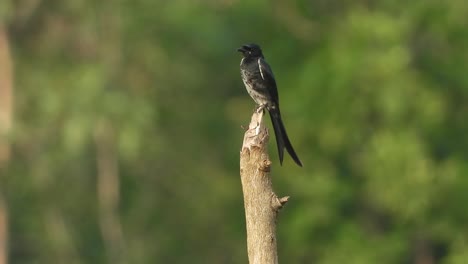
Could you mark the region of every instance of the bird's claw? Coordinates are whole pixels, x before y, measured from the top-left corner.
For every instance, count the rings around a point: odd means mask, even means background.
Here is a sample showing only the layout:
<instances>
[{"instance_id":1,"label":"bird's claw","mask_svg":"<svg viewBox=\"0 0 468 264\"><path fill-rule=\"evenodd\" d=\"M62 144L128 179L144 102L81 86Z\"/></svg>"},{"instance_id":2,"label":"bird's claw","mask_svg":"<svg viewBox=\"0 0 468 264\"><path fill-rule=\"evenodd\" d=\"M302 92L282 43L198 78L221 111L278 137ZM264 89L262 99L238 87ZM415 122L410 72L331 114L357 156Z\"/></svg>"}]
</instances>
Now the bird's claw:
<instances>
[{"instance_id":1,"label":"bird's claw","mask_svg":"<svg viewBox=\"0 0 468 264\"><path fill-rule=\"evenodd\" d=\"M261 105L258 105L255 111L256 113L260 113L263 112L267 105L265 104Z\"/></svg>"}]
</instances>

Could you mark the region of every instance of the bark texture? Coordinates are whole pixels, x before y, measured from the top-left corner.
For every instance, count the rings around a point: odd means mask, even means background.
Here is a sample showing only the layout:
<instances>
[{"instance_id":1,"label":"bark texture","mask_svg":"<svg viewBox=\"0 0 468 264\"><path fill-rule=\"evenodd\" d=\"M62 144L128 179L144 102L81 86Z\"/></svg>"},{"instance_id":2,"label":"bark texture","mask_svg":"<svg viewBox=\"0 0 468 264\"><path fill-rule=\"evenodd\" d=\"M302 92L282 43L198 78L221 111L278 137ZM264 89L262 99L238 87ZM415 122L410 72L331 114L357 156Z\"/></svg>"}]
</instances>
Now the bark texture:
<instances>
[{"instance_id":1,"label":"bark texture","mask_svg":"<svg viewBox=\"0 0 468 264\"><path fill-rule=\"evenodd\" d=\"M269 159L267 151L267 145L269 137L267 128L263 126L263 112L253 114L249 127L244 136L244 140L241 152L240 165L240 171L244 200L246 219L247 238L248 256L250 264L274 264L278 263L276 234L276 220L278 212L287 201L289 197L278 198L272 188L272 183L270 173L271 162Z\"/></svg>"}]
</instances>

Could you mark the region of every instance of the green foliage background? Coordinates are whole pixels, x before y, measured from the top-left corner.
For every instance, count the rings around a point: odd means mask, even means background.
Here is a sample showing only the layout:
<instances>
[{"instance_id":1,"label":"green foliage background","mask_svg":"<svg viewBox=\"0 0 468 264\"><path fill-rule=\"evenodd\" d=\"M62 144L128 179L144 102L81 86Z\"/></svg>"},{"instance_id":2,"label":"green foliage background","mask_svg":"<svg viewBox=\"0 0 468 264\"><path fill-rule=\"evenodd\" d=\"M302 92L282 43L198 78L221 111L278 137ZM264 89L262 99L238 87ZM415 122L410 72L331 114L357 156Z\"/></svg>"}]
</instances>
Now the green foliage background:
<instances>
[{"instance_id":1,"label":"green foliage background","mask_svg":"<svg viewBox=\"0 0 468 264\"><path fill-rule=\"evenodd\" d=\"M291 139L305 166L298 169L288 156L283 167L279 166L275 146L270 147L275 187L278 193L293 196L279 219L279 253L281 263L419 263L468 263L468 136L468 18L468 4L463 0L369 1L327 1L161 0L107 1L1 0L0 14L8 29L14 62L15 86L14 129L9 137L12 145L12 158L1 179L1 189L9 206L9 258L12 263L247 263L242 193L238 173L238 161L243 132L254 106L240 81L238 45L253 42L259 43L276 74L284 119ZM105 238L99 195L99 161L101 157L114 157L119 189L116 215L122 230L117 246Z\"/></svg>"}]
</instances>

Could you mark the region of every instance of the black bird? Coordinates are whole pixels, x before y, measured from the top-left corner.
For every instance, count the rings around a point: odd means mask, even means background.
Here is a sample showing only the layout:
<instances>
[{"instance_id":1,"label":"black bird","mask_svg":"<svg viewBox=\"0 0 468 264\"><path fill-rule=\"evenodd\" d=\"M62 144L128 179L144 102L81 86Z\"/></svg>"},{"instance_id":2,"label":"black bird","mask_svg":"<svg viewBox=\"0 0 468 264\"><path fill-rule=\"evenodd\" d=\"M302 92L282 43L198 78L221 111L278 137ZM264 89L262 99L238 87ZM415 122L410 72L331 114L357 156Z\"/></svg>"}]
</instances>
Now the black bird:
<instances>
[{"instance_id":1,"label":"black bird","mask_svg":"<svg viewBox=\"0 0 468 264\"><path fill-rule=\"evenodd\" d=\"M270 117L273 125L279 156L281 166L282 165L285 148L297 164L302 167L302 164L294 150L290 142L281 118L278 94L276 82L272 70L265 60L260 46L253 44L248 44L241 47L236 51L242 52L243 56L240 65L241 76L247 91L252 98L262 110L265 108L269 111Z\"/></svg>"}]
</instances>

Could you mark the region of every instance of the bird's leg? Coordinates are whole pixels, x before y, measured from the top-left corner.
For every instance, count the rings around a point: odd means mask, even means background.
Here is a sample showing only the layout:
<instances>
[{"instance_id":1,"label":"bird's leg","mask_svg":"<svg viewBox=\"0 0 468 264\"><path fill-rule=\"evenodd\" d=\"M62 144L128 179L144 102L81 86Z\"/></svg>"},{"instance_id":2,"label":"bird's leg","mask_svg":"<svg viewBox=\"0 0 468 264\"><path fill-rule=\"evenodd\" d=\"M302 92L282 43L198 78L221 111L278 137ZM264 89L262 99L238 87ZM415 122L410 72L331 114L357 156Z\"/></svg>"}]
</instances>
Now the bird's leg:
<instances>
[{"instance_id":1,"label":"bird's leg","mask_svg":"<svg viewBox=\"0 0 468 264\"><path fill-rule=\"evenodd\" d=\"M260 129L261 127L260 123L263 118L264 113L264 109L267 108L267 104L261 104L263 105L258 105L256 110L256 114L258 114L258 116L259 124L258 122L255 131L255 135L258 135L260 133Z\"/></svg>"},{"instance_id":2,"label":"bird's leg","mask_svg":"<svg viewBox=\"0 0 468 264\"><path fill-rule=\"evenodd\" d=\"M266 104L262 104L264 105L256 105L254 109L253 113L257 113L258 114L263 113L263 111L266 107ZM247 128L246 127L242 125L241 128L245 130L246 131L250 129L251 129L250 126ZM255 132L256 131L255 135L257 135L258 134L259 124L258 122Z\"/></svg>"},{"instance_id":3,"label":"bird's leg","mask_svg":"<svg viewBox=\"0 0 468 264\"><path fill-rule=\"evenodd\" d=\"M264 110L267 106L267 104L261 104L263 105L258 105L256 109L256 112L259 113L264 111Z\"/></svg>"}]
</instances>

